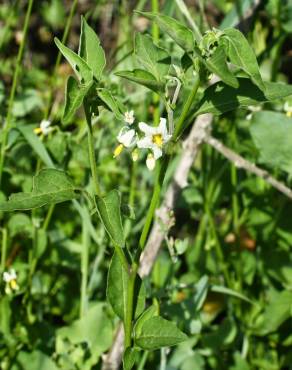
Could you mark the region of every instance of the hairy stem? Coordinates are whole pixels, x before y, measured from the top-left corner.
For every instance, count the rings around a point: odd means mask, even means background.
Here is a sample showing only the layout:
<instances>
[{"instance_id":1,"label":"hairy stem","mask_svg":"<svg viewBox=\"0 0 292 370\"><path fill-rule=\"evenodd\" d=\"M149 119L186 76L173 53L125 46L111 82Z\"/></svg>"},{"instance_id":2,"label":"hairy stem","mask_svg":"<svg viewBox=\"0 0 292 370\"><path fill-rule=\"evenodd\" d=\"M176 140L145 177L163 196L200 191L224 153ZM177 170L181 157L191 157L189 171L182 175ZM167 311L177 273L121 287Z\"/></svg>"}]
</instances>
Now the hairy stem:
<instances>
[{"instance_id":1,"label":"hairy stem","mask_svg":"<svg viewBox=\"0 0 292 370\"><path fill-rule=\"evenodd\" d=\"M33 2L33 0L29 0L27 9L23 28L22 33L23 35L18 52L15 71L14 72L12 86L9 98L8 105L6 120L5 119L2 135L2 140L0 152L0 186L1 188L2 177L5 158L7 141L8 141L8 135L11 127L12 115L12 111L16 90L18 83L18 79L21 67L21 65L26 38L29 23Z\"/></svg>"},{"instance_id":2,"label":"hairy stem","mask_svg":"<svg viewBox=\"0 0 292 370\"><path fill-rule=\"evenodd\" d=\"M132 341L132 325L134 306L134 301L135 285L138 268L138 264L134 262L131 269L127 288L127 307L125 320L124 324L125 338L125 349L129 347L131 347Z\"/></svg>"}]
</instances>

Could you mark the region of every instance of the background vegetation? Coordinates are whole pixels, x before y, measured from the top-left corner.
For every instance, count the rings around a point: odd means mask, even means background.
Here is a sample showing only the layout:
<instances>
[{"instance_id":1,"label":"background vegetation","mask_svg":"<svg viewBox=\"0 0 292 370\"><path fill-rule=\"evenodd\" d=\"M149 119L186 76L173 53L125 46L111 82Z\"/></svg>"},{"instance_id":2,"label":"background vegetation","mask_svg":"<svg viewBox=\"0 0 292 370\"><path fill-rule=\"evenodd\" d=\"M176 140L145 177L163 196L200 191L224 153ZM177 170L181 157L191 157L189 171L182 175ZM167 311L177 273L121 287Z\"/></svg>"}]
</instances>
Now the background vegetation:
<instances>
[{"instance_id":1,"label":"background vegetation","mask_svg":"<svg viewBox=\"0 0 292 370\"><path fill-rule=\"evenodd\" d=\"M266 183L264 179L250 174L229 161L211 146L203 145L190 171L187 182L176 202L171 224L151 273L146 279L147 302L158 305L161 315L174 321L190 338L177 346L152 352L140 351L136 360L136 369L193 370L199 369L266 370L292 369L291 309L292 305L292 212L290 199ZM176 65L183 54L180 48L147 19L132 10L158 10L188 25L189 20L180 1L69 1L55 0L34 2L27 26L27 36L23 44L25 19L29 2L2 0L0 7L0 142L4 140L8 120L9 131L3 168L0 199L5 200L11 193L31 191L32 176L42 168L54 165L68 173L78 187L92 191L84 114L81 110L65 124L61 119L64 105L64 84L73 70L61 56L53 40L55 35L73 50L78 50L81 14L85 17L99 37L106 54L107 63L103 82L139 121L152 122L165 115L164 107L150 90L118 77L115 72L132 69L138 64L132 56L134 32L149 32L160 46L170 51ZM9 213L0 212L1 242L1 274L14 269L17 275L15 285L6 282L2 275L0 299L0 368L7 370L101 369L103 355L111 348L118 325L118 320L106 299L107 274L113 251L111 244L96 214L91 217L85 199L32 210ZM239 26L254 49L264 81L292 83L292 0L263 0L254 8L254 1L186 0L188 14L202 32L213 27L220 28ZM291 185L292 161L292 101L287 98L249 108L241 108L214 117L212 127L212 135L245 158L265 169L280 181ZM125 153L117 158L112 158L121 124L112 112L102 108L93 126L94 142L97 159L97 174L101 181L103 193L118 188L122 195L122 202L130 205L131 215L124 224L129 246L138 242L152 194L154 175L147 168L142 154L136 163ZM174 110L178 117L192 82L191 75L186 73L182 78L185 86ZM33 132L44 118L51 121L52 132L40 140ZM162 199L183 150L179 147L169 170L163 190ZM13 84L14 68L19 68L17 82ZM23 59L18 63L20 45L23 45ZM15 95L11 100L11 89L14 84ZM206 86L199 89L201 96ZM183 134L187 138L190 128Z\"/></svg>"}]
</instances>

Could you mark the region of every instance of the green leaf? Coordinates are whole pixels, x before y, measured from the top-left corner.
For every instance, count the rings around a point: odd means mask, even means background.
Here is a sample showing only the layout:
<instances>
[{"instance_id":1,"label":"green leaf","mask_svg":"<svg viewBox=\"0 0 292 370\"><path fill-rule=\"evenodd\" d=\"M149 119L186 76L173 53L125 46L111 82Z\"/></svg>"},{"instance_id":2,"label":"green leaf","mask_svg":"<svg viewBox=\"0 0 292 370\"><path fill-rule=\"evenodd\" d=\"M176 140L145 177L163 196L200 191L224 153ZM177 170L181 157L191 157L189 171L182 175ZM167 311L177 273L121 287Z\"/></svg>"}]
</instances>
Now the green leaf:
<instances>
[{"instance_id":1,"label":"green leaf","mask_svg":"<svg viewBox=\"0 0 292 370\"><path fill-rule=\"evenodd\" d=\"M238 298L251 304L254 304L254 302L252 301L247 297L243 294L229 288L223 286L215 285L211 285L210 287L210 291L218 293L220 293L232 296L236 298Z\"/></svg>"},{"instance_id":2,"label":"green leaf","mask_svg":"<svg viewBox=\"0 0 292 370\"><path fill-rule=\"evenodd\" d=\"M251 135L254 142L260 153L260 161L267 164L292 174L292 119L281 113L269 111L261 111L253 114L250 129Z\"/></svg>"},{"instance_id":3,"label":"green leaf","mask_svg":"<svg viewBox=\"0 0 292 370\"><path fill-rule=\"evenodd\" d=\"M154 44L153 39L148 35L144 35L138 32L135 37L135 53L139 63L144 66L147 70L155 76L157 80L163 80L168 73L170 66L171 60L168 54L164 49L160 48Z\"/></svg>"},{"instance_id":4,"label":"green leaf","mask_svg":"<svg viewBox=\"0 0 292 370\"><path fill-rule=\"evenodd\" d=\"M150 307L143 312L136 322L134 328L135 336L138 337L141 335L142 329L143 324L148 320L153 317L159 315L158 308L156 305L151 305Z\"/></svg>"},{"instance_id":5,"label":"green leaf","mask_svg":"<svg viewBox=\"0 0 292 370\"><path fill-rule=\"evenodd\" d=\"M138 356L139 350L135 348L127 348L123 356L123 369L126 370L131 370L135 364L135 363L138 358Z\"/></svg>"},{"instance_id":6,"label":"green leaf","mask_svg":"<svg viewBox=\"0 0 292 370\"><path fill-rule=\"evenodd\" d=\"M237 88L239 85L237 78L231 73L229 69L226 61L226 57L223 49L219 47L218 47L212 55L212 56L207 59L203 61L206 65L208 69L222 79L222 81L231 86L235 88Z\"/></svg>"},{"instance_id":7,"label":"green leaf","mask_svg":"<svg viewBox=\"0 0 292 370\"><path fill-rule=\"evenodd\" d=\"M95 202L98 214L109 236L113 242L117 245L122 248L125 246L125 241L123 228L122 224L121 213L121 197L119 191L115 190L111 190L107 195L103 197L97 196L95 198Z\"/></svg>"},{"instance_id":8,"label":"green leaf","mask_svg":"<svg viewBox=\"0 0 292 370\"><path fill-rule=\"evenodd\" d=\"M46 148L43 143L40 139L34 132L35 125L25 125L21 126L16 127L21 133L32 148L46 166L50 167L54 167L54 164Z\"/></svg>"},{"instance_id":9,"label":"green leaf","mask_svg":"<svg viewBox=\"0 0 292 370\"><path fill-rule=\"evenodd\" d=\"M113 309L116 314L124 321L126 316L127 304L127 290L129 279L129 275L121 263L118 255L114 253L109 269L108 273L107 290L107 298ZM135 292L134 297L136 297L136 302L134 302L134 317L139 316L143 310L145 305L145 288L143 282L138 275L136 279Z\"/></svg>"},{"instance_id":10,"label":"green leaf","mask_svg":"<svg viewBox=\"0 0 292 370\"><path fill-rule=\"evenodd\" d=\"M242 69L261 90L265 92L265 86L262 80L259 69L256 56L253 50L244 36L239 30L233 28L229 28L224 30L224 34L220 39L219 46L222 39L226 54L229 58L231 63L237 66Z\"/></svg>"},{"instance_id":11,"label":"green leaf","mask_svg":"<svg viewBox=\"0 0 292 370\"><path fill-rule=\"evenodd\" d=\"M0 202L0 210L3 211L26 210L41 207L45 205L58 203L73 199L77 197L77 190L72 181L65 172L55 169L42 169L33 179L33 185L32 192L28 193L16 193L11 195L8 200L4 202Z\"/></svg>"},{"instance_id":12,"label":"green leaf","mask_svg":"<svg viewBox=\"0 0 292 370\"><path fill-rule=\"evenodd\" d=\"M66 123L70 121L73 117L76 111L81 105L82 104L84 99L91 87L93 83L93 79L86 84L84 84L78 85L78 83L73 76L69 76L67 83L65 97L65 105L62 119L64 123Z\"/></svg>"},{"instance_id":13,"label":"green leaf","mask_svg":"<svg viewBox=\"0 0 292 370\"><path fill-rule=\"evenodd\" d=\"M195 45L194 37L192 31L181 23L174 19L168 16L155 13L147 12L137 12L147 18L154 21L159 26L162 31L167 33L180 47L188 52L193 52Z\"/></svg>"},{"instance_id":14,"label":"green leaf","mask_svg":"<svg viewBox=\"0 0 292 370\"><path fill-rule=\"evenodd\" d=\"M219 115L223 113L240 107L259 104L267 101L271 101L284 98L292 94L292 85L282 84L284 83L265 82L265 94L255 85L248 79L240 78L239 80L239 88L234 88L222 82L219 82L207 88L204 93L203 97L196 108L196 115L207 113L212 113L215 115Z\"/></svg>"},{"instance_id":15,"label":"green leaf","mask_svg":"<svg viewBox=\"0 0 292 370\"><path fill-rule=\"evenodd\" d=\"M44 353L38 350L34 350L33 352L29 352L21 351L18 354L15 362L20 366L22 370L40 370L40 368L43 370L57 370L58 368L51 358ZM15 368L13 369L19 369L19 367Z\"/></svg>"},{"instance_id":16,"label":"green leaf","mask_svg":"<svg viewBox=\"0 0 292 370\"><path fill-rule=\"evenodd\" d=\"M40 94L37 90L31 89L25 89L25 90L16 96L14 100L12 110L14 118L15 117L22 117L28 114L33 111L33 110L42 108L43 106L42 100Z\"/></svg>"},{"instance_id":17,"label":"green leaf","mask_svg":"<svg viewBox=\"0 0 292 370\"><path fill-rule=\"evenodd\" d=\"M81 32L79 50L79 56L86 61L88 65L91 69L95 78L98 80L100 79L103 71L106 64L105 54L103 49L100 44L100 41L94 30L89 26L84 17L81 17Z\"/></svg>"},{"instance_id":18,"label":"green leaf","mask_svg":"<svg viewBox=\"0 0 292 370\"><path fill-rule=\"evenodd\" d=\"M125 107L122 107L112 95L109 90L105 89L99 89L97 93L99 97L102 101L103 102L105 107L114 113L115 117L119 120L124 120L124 117L123 113L125 113L121 110Z\"/></svg>"},{"instance_id":19,"label":"green leaf","mask_svg":"<svg viewBox=\"0 0 292 370\"><path fill-rule=\"evenodd\" d=\"M141 328L141 331L138 336L135 337L135 344L145 350L152 350L167 346L172 346L184 341L188 338L186 334L179 330L176 325L172 322L164 319L161 317L157 316L151 318L144 323Z\"/></svg>"},{"instance_id":20,"label":"green leaf","mask_svg":"<svg viewBox=\"0 0 292 370\"><path fill-rule=\"evenodd\" d=\"M85 83L86 85L90 82L91 82L93 78L93 74L92 71L88 65L80 56L70 49L64 45L63 45L59 39L55 37L54 40L57 46L63 55L70 64L79 80L80 83Z\"/></svg>"},{"instance_id":21,"label":"green leaf","mask_svg":"<svg viewBox=\"0 0 292 370\"><path fill-rule=\"evenodd\" d=\"M291 317L292 309L292 291L283 291L274 295L274 296L268 303L265 307L265 309L261 318L261 322L258 326L256 330L257 335L265 336L270 333L275 332L287 319Z\"/></svg>"},{"instance_id":22,"label":"green leaf","mask_svg":"<svg viewBox=\"0 0 292 370\"><path fill-rule=\"evenodd\" d=\"M120 71L115 73L116 75L137 83L146 87L154 91L155 92L159 93L164 91L164 84L158 81L157 80L152 74L144 70L139 69L135 69L132 71Z\"/></svg>"},{"instance_id":23,"label":"green leaf","mask_svg":"<svg viewBox=\"0 0 292 370\"><path fill-rule=\"evenodd\" d=\"M56 346L56 351L59 355L63 353L63 347L67 340L71 343L75 345L87 343L91 353L91 357L87 359L82 368L89 369L93 368L98 361L100 356L109 348L112 342L113 334L113 327L111 321L106 313L105 307L105 303L97 303L90 307L86 314L82 318L75 321L69 326L61 328L57 331Z\"/></svg>"}]
</instances>

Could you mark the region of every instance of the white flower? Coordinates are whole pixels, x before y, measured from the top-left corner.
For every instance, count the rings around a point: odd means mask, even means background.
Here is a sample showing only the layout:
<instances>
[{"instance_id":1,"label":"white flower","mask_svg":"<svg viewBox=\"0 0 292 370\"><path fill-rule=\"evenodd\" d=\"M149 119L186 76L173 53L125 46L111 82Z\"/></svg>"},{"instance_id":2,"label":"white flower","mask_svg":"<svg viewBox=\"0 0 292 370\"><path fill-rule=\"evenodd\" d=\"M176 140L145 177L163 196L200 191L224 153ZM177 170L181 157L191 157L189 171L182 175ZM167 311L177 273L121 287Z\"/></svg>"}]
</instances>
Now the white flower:
<instances>
[{"instance_id":1,"label":"white flower","mask_svg":"<svg viewBox=\"0 0 292 370\"><path fill-rule=\"evenodd\" d=\"M284 110L286 113L287 117L292 117L292 105L289 104L289 102L285 102L284 106Z\"/></svg>"},{"instance_id":2,"label":"white flower","mask_svg":"<svg viewBox=\"0 0 292 370\"><path fill-rule=\"evenodd\" d=\"M153 158L148 156L146 163L147 166L150 170L154 168L156 160L162 156L162 149L163 145L167 143L171 139L171 135L168 134L166 123L166 118L160 118L160 124L156 127L152 127L143 122L139 122L139 127L142 132L146 135L136 143L138 147L152 150L153 154ZM154 166L152 165L154 160ZM150 166L147 165L150 164Z\"/></svg>"},{"instance_id":3,"label":"white flower","mask_svg":"<svg viewBox=\"0 0 292 370\"><path fill-rule=\"evenodd\" d=\"M51 126L50 128L51 122L48 120L42 120L39 127L34 129L34 132L37 134L42 134L46 136L47 135L53 130Z\"/></svg>"},{"instance_id":4,"label":"white flower","mask_svg":"<svg viewBox=\"0 0 292 370\"><path fill-rule=\"evenodd\" d=\"M9 270L11 271L5 272L3 274L3 279L6 284L5 289L6 294L10 294L14 291L16 291L20 288L19 287L17 283L17 275L14 269Z\"/></svg>"},{"instance_id":5,"label":"white flower","mask_svg":"<svg viewBox=\"0 0 292 370\"><path fill-rule=\"evenodd\" d=\"M125 112L124 117L125 122L129 124L130 125L132 125L134 122L135 121L134 112L132 109L131 111L129 111Z\"/></svg>"},{"instance_id":6,"label":"white flower","mask_svg":"<svg viewBox=\"0 0 292 370\"><path fill-rule=\"evenodd\" d=\"M134 145L136 141L135 136L135 131L134 129L130 129L126 126L124 126L120 131L117 137L118 142L120 143L116 148L114 151L114 153L113 157L115 158L120 155L125 146L127 148L128 148Z\"/></svg>"},{"instance_id":7,"label":"white flower","mask_svg":"<svg viewBox=\"0 0 292 370\"><path fill-rule=\"evenodd\" d=\"M156 161L152 153L150 153L147 155L146 164L147 168L151 171L155 168L155 163Z\"/></svg>"}]
</instances>

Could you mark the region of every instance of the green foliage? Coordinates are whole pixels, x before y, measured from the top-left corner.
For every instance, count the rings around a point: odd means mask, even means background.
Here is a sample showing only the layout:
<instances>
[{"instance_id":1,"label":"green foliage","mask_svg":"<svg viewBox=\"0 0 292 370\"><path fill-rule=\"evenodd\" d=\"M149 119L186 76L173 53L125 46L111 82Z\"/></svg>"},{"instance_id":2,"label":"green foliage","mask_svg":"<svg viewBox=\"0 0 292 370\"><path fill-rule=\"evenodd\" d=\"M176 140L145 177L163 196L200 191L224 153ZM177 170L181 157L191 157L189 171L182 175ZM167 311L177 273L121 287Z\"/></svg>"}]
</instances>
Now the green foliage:
<instances>
[{"instance_id":1,"label":"green foliage","mask_svg":"<svg viewBox=\"0 0 292 370\"><path fill-rule=\"evenodd\" d=\"M125 270L125 269L121 262L117 253L114 253L110 265L108 273L107 288L107 298L113 309L116 314L124 321L127 313L128 289L127 291L129 280L129 272ZM136 281L135 288L134 316L134 317L138 317L144 309L145 303L145 288L144 284L140 278L138 277Z\"/></svg>"},{"instance_id":2,"label":"green foliage","mask_svg":"<svg viewBox=\"0 0 292 370\"><path fill-rule=\"evenodd\" d=\"M187 336L177 328L175 324L158 316L154 316L143 322L139 331L135 333L135 344L143 349L147 350L151 350L167 346L167 347L175 345L187 339Z\"/></svg>"},{"instance_id":3,"label":"green foliage","mask_svg":"<svg viewBox=\"0 0 292 370\"><path fill-rule=\"evenodd\" d=\"M125 240L122 222L121 215L121 198L120 194L117 190L113 190L103 197L97 196L96 195L95 200L96 208L100 218L107 232L113 243L121 248L125 247Z\"/></svg>"},{"instance_id":4,"label":"green foliage","mask_svg":"<svg viewBox=\"0 0 292 370\"><path fill-rule=\"evenodd\" d=\"M0 210L2 211L25 210L37 208L46 205L59 203L76 198L78 194L78 188L75 187L72 181L64 171L53 169L43 169L33 179L33 184L32 191L28 193L16 193L11 195L7 201L0 203Z\"/></svg>"},{"instance_id":5,"label":"green foliage","mask_svg":"<svg viewBox=\"0 0 292 370\"><path fill-rule=\"evenodd\" d=\"M266 164L277 168L292 174L292 149L291 145L292 139L292 132L291 119L280 113L268 111L254 113L251 123L250 131L254 142L260 153L260 161Z\"/></svg>"}]
</instances>

